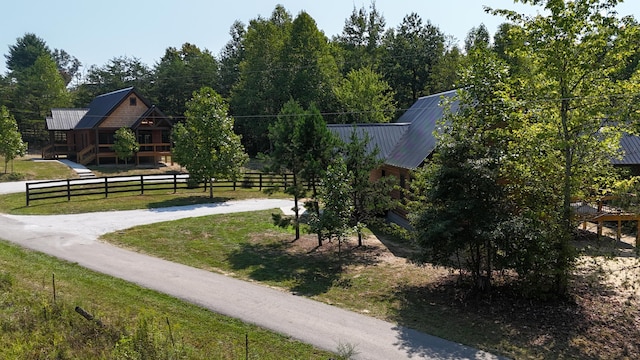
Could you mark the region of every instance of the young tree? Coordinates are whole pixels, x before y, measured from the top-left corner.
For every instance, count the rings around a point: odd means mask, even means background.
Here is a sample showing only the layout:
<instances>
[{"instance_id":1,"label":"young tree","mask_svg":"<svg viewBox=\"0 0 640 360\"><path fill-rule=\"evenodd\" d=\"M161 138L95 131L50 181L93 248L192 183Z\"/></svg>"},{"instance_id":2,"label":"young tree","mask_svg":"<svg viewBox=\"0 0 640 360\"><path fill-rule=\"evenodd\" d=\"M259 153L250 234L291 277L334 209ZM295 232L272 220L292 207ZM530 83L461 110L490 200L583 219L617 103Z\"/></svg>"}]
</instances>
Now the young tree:
<instances>
[{"instance_id":1,"label":"young tree","mask_svg":"<svg viewBox=\"0 0 640 360\"><path fill-rule=\"evenodd\" d=\"M175 126L172 136L175 143L174 152L177 162L186 167L192 178L209 183L210 187L209 197L213 199L213 183L216 178L236 179L239 175L241 169L248 159L240 142L240 137L234 133L233 128L234 119L228 115L228 106L221 96L211 88L205 87L193 93L193 97L187 104L187 109L185 113L186 120L184 124L180 123Z\"/></svg>"},{"instance_id":2,"label":"young tree","mask_svg":"<svg viewBox=\"0 0 640 360\"><path fill-rule=\"evenodd\" d=\"M5 106L0 106L0 155L2 155L4 159L4 173L7 174L7 167L8 163L17 157L22 156L26 153L27 147L25 143L22 140L16 121Z\"/></svg>"},{"instance_id":3,"label":"young tree","mask_svg":"<svg viewBox=\"0 0 640 360\"><path fill-rule=\"evenodd\" d=\"M303 153L299 152L300 145L295 142L299 140L295 135L299 126L304 121L305 111L296 101L290 99L283 107L278 116L276 122L269 127L269 138L271 142L271 151L268 156L269 164L269 169L278 173L284 173L291 172L293 175L293 181L285 187L284 191L294 197L294 213L295 239L300 239L299 214L299 207L298 200L304 196L306 192L304 186L299 182L301 172L303 168Z\"/></svg>"},{"instance_id":4,"label":"young tree","mask_svg":"<svg viewBox=\"0 0 640 360\"><path fill-rule=\"evenodd\" d=\"M117 157L125 161L125 164L127 164L128 159L132 157L135 153L139 151L140 146L137 140L135 135L131 129L124 127L119 129L115 132L113 148L116 153Z\"/></svg>"},{"instance_id":5,"label":"young tree","mask_svg":"<svg viewBox=\"0 0 640 360\"><path fill-rule=\"evenodd\" d=\"M342 181L347 188L348 198L345 203L351 208L348 224L358 234L358 246L362 246L362 230L367 223L377 216L395 207L391 195L395 182L395 177L385 177L372 181L370 177L373 170L377 169L383 165L383 160L378 157L378 148L370 149L370 140L366 132L359 133L355 126L348 142L341 145L341 154L344 159L347 171Z\"/></svg>"},{"instance_id":6,"label":"young tree","mask_svg":"<svg viewBox=\"0 0 640 360\"><path fill-rule=\"evenodd\" d=\"M389 122L395 115L395 107L394 94L386 81L377 73L367 67L350 71L340 84L334 88L334 92L343 113L339 117L341 123L378 123Z\"/></svg>"},{"instance_id":7,"label":"young tree","mask_svg":"<svg viewBox=\"0 0 640 360\"><path fill-rule=\"evenodd\" d=\"M311 230L317 233L320 240L327 240L338 239L338 253L340 257L342 243L353 230L350 225L350 221L354 209L352 205L350 193L350 186L347 181L343 181L348 177L347 167L343 159L338 156L333 159L326 169L320 182L320 188L318 196L323 204L323 211L320 213L312 213L310 221Z\"/></svg>"},{"instance_id":8,"label":"young tree","mask_svg":"<svg viewBox=\"0 0 640 360\"><path fill-rule=\"evenodd\" d=\"M297 101L291 100L283 106L277 120L270 128L269 136L271 140L272 150L269 157L272 169L276 171L291 171L294 175L294 183L285 190L291 194L297 199L307 194L303 184L304 183L311 187L311 197L310 208L319 218L320 212L318 202L318 187L325 170L333 157L336 143L332 133L328 129L318 109L312 105L310 109L304 110ZM319 233L319 247L323 244ZM298 207L295 203L296 212ZM297 231L296 237L300 236Z\"/></svg>"}]
</instances>

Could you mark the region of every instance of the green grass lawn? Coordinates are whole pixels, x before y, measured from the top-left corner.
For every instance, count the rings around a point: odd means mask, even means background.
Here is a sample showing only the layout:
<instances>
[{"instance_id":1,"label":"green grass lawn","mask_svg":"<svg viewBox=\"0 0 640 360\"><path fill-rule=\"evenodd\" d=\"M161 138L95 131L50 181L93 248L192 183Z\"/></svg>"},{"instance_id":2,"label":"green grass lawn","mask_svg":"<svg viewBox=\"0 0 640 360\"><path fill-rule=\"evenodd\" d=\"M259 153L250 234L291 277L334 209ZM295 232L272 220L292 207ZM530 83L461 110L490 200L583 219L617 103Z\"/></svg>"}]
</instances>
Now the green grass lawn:
<instances>
[{"instance_id":1,"label":"green grass lawn","mask_svg":"<svg viewBox=\"0 0 640 360\"><path fill-rule=\"evenodd\" d=\"M234 200L240 200L258 198L287 198L286 194L277 192L268 195L257 189L236 188L238 190L214 189L214 199L209 199L209 193L199 189L181 189L175 194L167 190L145 191L145 195L139 195L132 193L110 194L108 199L101 195L74 197L69 201L65 198L40 200L34 201L27 208L25 193L19 193L0 195L0 213L6 213L20 215L42 215L67 214L106 211L141 209L169 207Z\"/></svg>"},{"instance_id":2,"label":"green grass lawn","mask_svg":"<svg viewBox=\"0 0 640 360\"><path fill-rule=\"evenodd\" d=\"M161 359L245 359L245 335L249 340L249 359L328 359L334 355L246 323L219 315L168 296L65 262L0 241L0 359L136 359L140 358ZM74 310L77 305L96 317L102 325L87 320Z\"/></svg>"},{"instance_id":3,"label":"green grass lawn","mask_svg":"<svg viewBox=\"0 0 640 360\"><path fill-rule=\"evenodd\" d=\"M39 158L31 156L17 158L9 162L7 169L7 173L4 173L4 158L0 155L0 164L2 167L0 170L0 182L11 181L38 180L57 179L78 178L77 174L68 167L56 161L38 161Z\"/></svg>"},{"instance_id":4,"label":"green grass lawn","mask_svg":"<svg viewBox=\"0 0 640 360\"><path fill-rule=\"evenodd\" d=\"M593 293L585 291L578 277L575 286L575 299L569 302L545 303L511 296L497 287L490 298L468 296L461 287L453 286L456 276L445 269L414 265L403 258L390 255L386 247L403 248L389 243L379 246L353 247L354 240L338 258L335 242L316 249L316 236L308 235L294 242L292 230L275 227L271 220L271 211L209 216L141 226L104 236L105 241L177 262L281 288L331 304L394 322L454 341L520 359L566 358L605 358L634 357L640 353L637 348L618 348L614 351L606 345L615 339L619 342L640 335L635 327L619 327L619 322L628 321L631 325L640 314L633 304L620 305L614 299L602 296L601 289Z\"/></svg>"}]
</instances>

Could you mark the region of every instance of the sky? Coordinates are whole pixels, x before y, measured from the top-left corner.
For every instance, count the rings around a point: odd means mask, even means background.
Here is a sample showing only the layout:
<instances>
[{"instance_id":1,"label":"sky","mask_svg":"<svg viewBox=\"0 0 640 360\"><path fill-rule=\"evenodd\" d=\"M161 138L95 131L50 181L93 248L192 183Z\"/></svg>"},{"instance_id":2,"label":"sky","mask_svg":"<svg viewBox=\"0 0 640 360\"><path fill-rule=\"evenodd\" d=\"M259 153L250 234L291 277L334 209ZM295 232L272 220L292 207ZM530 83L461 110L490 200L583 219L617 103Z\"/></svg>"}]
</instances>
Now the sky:
<instances>
[{"instance_id":1,"label":"sky","mask_svg":"<svg viewBox=\"0 0 640 360\"><path fill-rule=\"evenodd\" d=\"M230 39L229 30L235 19L245 24L258 17L268 18L279 3L294 17L303 10L316 21L318 28L330 38L341 33L346 20L354 9L369 8L370 0L191 0L110 0L106 1L84 0L12 0L2 5L3 18L0 24L0 72L6 74L5 55L9 53L9 45L15 45L17 39L27 33L33 33L45 41L50 49L62 49L82 62L81 71L87 71L91 65L103 66L112 58L124 56L137 58L150 67L154 66L164 54L168 47L180 48L182 44L188 42L217 55ZM541 7L517 4L510 0L375 0L376 7L385 17L387 28L396 28L405 16L413 12L417 13L424 22L429 21L440 28L443 33L455 37L461 45L469 30L483 23L492 35L505 19L484 13L483 7L504 8L534 15ZM628 0L617 8L620 15L633 15L640 19L640 0Z\"/></svg>"}]
</instances>

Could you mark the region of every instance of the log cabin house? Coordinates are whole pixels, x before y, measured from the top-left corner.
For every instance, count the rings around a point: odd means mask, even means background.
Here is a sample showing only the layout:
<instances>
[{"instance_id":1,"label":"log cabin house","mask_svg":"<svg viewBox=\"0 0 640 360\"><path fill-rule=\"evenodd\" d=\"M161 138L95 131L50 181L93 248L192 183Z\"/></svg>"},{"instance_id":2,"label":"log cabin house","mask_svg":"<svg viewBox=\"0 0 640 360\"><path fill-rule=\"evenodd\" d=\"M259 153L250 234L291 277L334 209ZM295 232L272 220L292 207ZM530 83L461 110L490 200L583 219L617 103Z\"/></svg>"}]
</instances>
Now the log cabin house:
<instances>
[{"instance_id":1,"label":"log cabin house","mask_svg":"<svg viewBox=\"0 0 640 360\"><path fill-rule=\"evenodd\" d=\"M65 157L84 165L92 163L98 165L103 164L118 163L118 159L113 148L115 131L123 127L127 127L135 133L140 149L134 156L135 164L156 163L171 156L170 132L172 127L172 121L163 114L157 107L153 105L134 88L130 87L98 96L84 109L51 109L51 117L46 118L46 126L49 133L49 144L42 151L42 159L51 159Z\"/></svg>"}]
</instances>

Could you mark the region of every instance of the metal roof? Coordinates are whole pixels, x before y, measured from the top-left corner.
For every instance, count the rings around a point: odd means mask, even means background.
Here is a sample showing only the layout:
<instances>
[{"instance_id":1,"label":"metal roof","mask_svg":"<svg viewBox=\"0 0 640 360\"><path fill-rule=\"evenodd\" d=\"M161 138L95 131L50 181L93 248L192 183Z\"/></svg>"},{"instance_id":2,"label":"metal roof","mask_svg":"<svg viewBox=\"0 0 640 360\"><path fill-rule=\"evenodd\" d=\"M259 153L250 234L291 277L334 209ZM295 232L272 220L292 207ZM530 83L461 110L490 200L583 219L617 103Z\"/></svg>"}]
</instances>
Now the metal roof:
<instances>
[{"instance_id":1,"label":"metal roof","mask_svg":"<svg viewBox=\"0 0 640 360\"><path fill-rule=\"evenodd\" d=\"M48 130L71 130L75 128L75 127L86 113L90 110L88 109L82 109L60 108L51 109L52 116L46 118L46 125Z\"/></svg>"},{"instance_id":2,"label":"metal roof","mask_svg":"<svg viewBox=\"0 0 640 360\"><path fill-rule=\"evenodd\" d=\"M328 125L328 129L338 136L344 142L349 142L352 132L355 131L360 139L364 138L365 134L368 134L369 140L367 148L369 154L377 147L379 152L378 157L382 159L386 159L388 155L393 149L409 127L409 123L376 123L374 124L332 124Z\"/></svg>"},{"instance_id":3,"label":"metal roof","mask_svg":"<svg viewBox=\"0 0 640 360\"><path fill-rule=\"evenodd\" d=\"M623 157L624 158L620 159L615 158L611 160L614 165L640 165L640 136L630 135L626 134L621 138L620 143L621 148L623 152Z\"/></svg>"},{"instance_id":4,"label":"metal roof","mask_svg":"<svg viewBox=\"0 0 640 360\"><path fill-rule=\"evenodd\" d=\"M398 120L398 122L405 123L410 123L410 127L387 158L386 163L393 166L409 169L414 169L420 166L435 148L436 144L434 133L437 122L444 116L444 109L442 101L447 98L451 98L456 94L456 90L452 90L445 92L422 97L417 100ZM451 111L456 112L458 108L457 101L451 104Z\"/></svg>"},{"instance_id":5,"label":"metal roof","mask_svg":"<svg viewBox=\"0 0 640 360\"><path fill-rule=\"evenodd\" d=\"M89 110L76 126L76 129L91 129L95 127L132 93L135 93L137 97L143 101L149 108L152 105L132 87L127 88L115 91L105 94L97 96L88 106Z\"/></svg>"}]
</instances>

